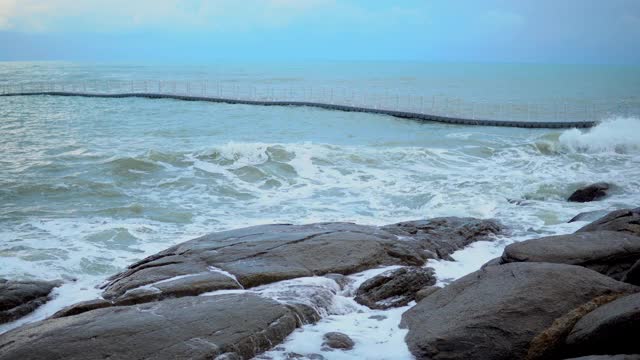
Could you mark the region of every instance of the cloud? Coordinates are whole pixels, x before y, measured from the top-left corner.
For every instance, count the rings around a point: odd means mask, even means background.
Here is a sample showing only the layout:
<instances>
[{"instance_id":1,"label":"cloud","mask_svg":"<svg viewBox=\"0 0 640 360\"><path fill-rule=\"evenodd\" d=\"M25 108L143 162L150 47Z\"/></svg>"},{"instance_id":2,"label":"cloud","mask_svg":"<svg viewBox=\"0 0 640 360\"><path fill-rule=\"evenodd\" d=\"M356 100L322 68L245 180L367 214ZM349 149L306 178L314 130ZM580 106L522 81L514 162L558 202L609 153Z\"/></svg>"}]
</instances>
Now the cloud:
<instances>
[{"instance_id":1,"label":"cloud","mask_svg":"<svg viewBox=\"0 0 640 360\"><path fill-rule=\"evenodd\" d=\"M17 0L0 0L0 30L4 30L12 28L11 19L12 15L16 12L16 8Z\"/></svg>"}]
</instances>

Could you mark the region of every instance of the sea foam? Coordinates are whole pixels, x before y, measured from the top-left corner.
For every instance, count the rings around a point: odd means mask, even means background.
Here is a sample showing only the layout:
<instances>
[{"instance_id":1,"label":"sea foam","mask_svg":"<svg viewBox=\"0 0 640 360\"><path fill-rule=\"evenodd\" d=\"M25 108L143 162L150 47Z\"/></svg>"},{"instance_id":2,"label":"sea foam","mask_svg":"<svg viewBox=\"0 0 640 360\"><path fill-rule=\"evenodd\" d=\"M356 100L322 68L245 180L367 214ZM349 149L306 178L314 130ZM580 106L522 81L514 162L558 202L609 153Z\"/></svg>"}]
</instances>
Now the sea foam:
<instances>
[{"instance_id":1,"label":"sea foam","mask_svg":"<svg viewBox=\"0 0 640 360\"><path fill-rule=\"evenodd\" d=\"M640 118L632 117L617 117L607 119L597 125L593 128L586 131L575 129L568 130L561 134L559 141L562 148L575 152L586 153L601 153L605 152L626 154L634 152L640 151Z\"/></svg>"}]
</instances>

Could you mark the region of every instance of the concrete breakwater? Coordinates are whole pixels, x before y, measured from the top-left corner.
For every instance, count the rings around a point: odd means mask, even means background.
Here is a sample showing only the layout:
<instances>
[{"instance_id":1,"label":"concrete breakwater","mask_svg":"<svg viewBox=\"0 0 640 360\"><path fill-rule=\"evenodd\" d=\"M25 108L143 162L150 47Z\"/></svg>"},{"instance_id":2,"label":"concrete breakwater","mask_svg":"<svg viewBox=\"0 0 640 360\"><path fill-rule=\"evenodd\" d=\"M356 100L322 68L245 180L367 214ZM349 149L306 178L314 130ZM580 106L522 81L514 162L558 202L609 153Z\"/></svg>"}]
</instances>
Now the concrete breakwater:
<instances>
[{"instance_id":1,"label":"concrete breakwater","mask_svg":"<svg viewBox=\"0 0 640 360\"><path fill-rule=\"evenodd\" d=\"M102 93L55 91L41 91L39 92L21 92L0 94L0 96L69 96L103 98L127 98L131 97L153 99L170 99L186 101L202 101L220 103L266 106L304 106L339 111L369 113L387 115L400 118L422 121L461 125L530 128L589 128L594 126L598 123L594 121L518 121L462 118L403 111L338 104L304 101L253 100L206 96L138 92L124 93Z\"/></svg>"}]
</instances>

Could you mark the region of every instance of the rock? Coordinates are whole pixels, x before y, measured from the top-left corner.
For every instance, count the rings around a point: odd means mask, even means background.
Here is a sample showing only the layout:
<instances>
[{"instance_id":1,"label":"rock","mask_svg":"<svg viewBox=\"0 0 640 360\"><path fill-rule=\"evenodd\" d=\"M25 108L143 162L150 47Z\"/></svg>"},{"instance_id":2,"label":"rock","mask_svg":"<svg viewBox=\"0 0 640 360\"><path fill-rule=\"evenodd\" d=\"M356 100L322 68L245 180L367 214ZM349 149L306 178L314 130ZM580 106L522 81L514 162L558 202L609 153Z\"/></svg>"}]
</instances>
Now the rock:
<instances>
[{"instance_id":1,"label":"rock","mask_svg":"<svg viewBox=\"0 0 640 360\"><path fill-rule=\"evenodd\" d=\"M329 332L324 334L323 339L323 343L322 345L332 349L350 350L353 349L355 343L348 335L338 332Z\"/></svg>"},{"instance_id":2,"label":"rock","mask_svg":"<svg viewBox=\"0 0 640 360\"><path fill-rule=\"evenodd\" d=\"M583 212L575 216L567 222L570 223L580 221L594 221L599 219L606 215L608 212L604 210L597 210L593 211Z\"/></svg>"},{"instance_id":3,"label":"rock","mask_svg":"<svg viewBox=\"0 0 640 360\"><path fill-rule=\"evenodd\" d=\"M630 354L628 355L592 355L575 358L567 359L564 360L640 360L640 355L636 354Z\"/></svg>"},{"instance_id":4,"label":"rock","mask_svg":"<svg viewBox=\"0 0 640 360\"><path fill-rule=\"evenodd\" d=\"M581 318L575 325L565 341L573 355L600 354L613 354L617 353L628 354L640 354L640 342L638 342L638 334L640 334L640 293L625 296L601 306Z\"/></svg>"},{"instance_id":5,"label":"rock","mask_svg":"<svg viewBox=\"0 0 640 360\"><path fill-rule=\"evenodd\" d=\"M48 301L51 293L54 288L61 285L61 282L45 281L16 281L0 279L0 324L12 321L30 313Z\"/></svg>"},{"instance_id":6,"label":"rock","mask_svg":"<svg viewBox=\"0 0 640 360\"><path fill-rule=\"evenodd\" d=\"M634 285L640 286L640 260L638 260L626 273L623 279L623 281Z\"/></svg>"},{"instance_id":7,"label":"rock","mask_svg":"<svg viewBox=\"0 0 640 360\"><path fill-rule=\"evenodd\" d=\"M429 268L413 267L405 267L388 271L367 280L357 289L355 301L373 309L387 309L393 307L397 307L404 306L415 299L416 292L426 286L432 285L436 282L433 269Z\"/></svg>"},{"instance_id":8,"label":"rock","mask_svg":"<svg viewBox=\"0 0 640 360\"><path fill-rule=\"evenodd\" d=\"M511 244L506 247L501 258L501 263L522 262L539 262L558 263L583 266L612 277L618 280L622 280L626 273L640 257L640 237L622 232L608 231L592 231L565 235L544 237Z\"/></svg>"},{"instance_id":9,"label":"rock","mask_svg":"<svg viewBox=\"0 0 640 360\"><path fill-rule=\"evenodd\" d=\"M62 309L55 313L52 317L56 318L61 317L70 316L82 313L88 311L108 307L113 306L113 303L103 299L95 299L93 300L83 301L66 307Z\"/></svg>"},{"instance_id":10,"label":"rock","mask_svg":"<svg viewBox=\"0 0 640 360\"><path fill-rule=\"evenodd\" d=\"M348 274L383 264L407 263L421 263L425 260L418 255L408 243L397 241L396 237L375 227L341 223L323 223L308 225L265 225L211 234L175 246L130 266L128 270L113 277L106 287L103 296L111 301L127 301L133 289L177 277L190 281L184 277L193 274L205 274L213 269L220 278L212 287L200 291L242 287L247 288L287 279L332 273ZM174 291L169 287L156 297L175 296Z\"/></svg>"},{"instance_id":11,"label":"rock","mask_svg":"<svg viewBox=\"0 0 640 360\"><path fill-rule=\"evenodd\" d=\"M428 254L431 254L430 258L436 258L448 260L453 260L449 255L456 251L461 249L475 241L491 239L495 235L503 231L503 226L494 220L483 220L471 218L445 217L424 220L404 222L383 226L382 229L406 239L413 239L417 240L422 250Z\"/></svg>"},{"instance_id":12,"label":"rock","mask_svg":"<svg viewBox=\"0 0 640 360\"><path fill-rule=\"evenodd\" d=\"M246 293L212 296L186 297L130 306L121 306L99 309L72 316L50 319L28 325L4 334L0 339L0 359L28 359L33 360L64 359L68 360L113 358L118 359L210 359L219 357L229 359L239 358L248 359L280 342L299 325L298 315L289 307L269 299Z\"/></svg>"},{"instance_id":13,"label":"rock","mask_svg":"<svg viewBox=\"0 0 640 360\"><path fill-rule=\"evenodd\" d=\"M381 320L387 319L387 316L383 315L373 315L368 317L370 318L368 319L373 319L379 321L383 321Z\"/></svg>"},{"instance_id":14,"label":"rock","mask_svg":"<svg viewBox=\"0 0 640 360\"><path fill-rule=\"evenodd\" d=\"M564 347L564 341L577 322L584 316L597 308L622 296L627 294L617 294L601 295L573 309L555 320L552 325L540 333L530 342L526 360L533 360L556 359L562 358L567 355Z\"/></svg>"},{"instance_id":15,"label":"rock","mask_svg":"<svg viewBox=\"0 0 640 360\"><path fill-rule=\"evenodd\" d=\"M217 356L216 357L214 360L242 360L242 357L241 357L235 353L227 353Z\"/></svg>"},{"instance_id":16,"label":"rock","mask_svg":"<svg viewBox=\"0 0 640 360\"><path fill-rule=\"evenodd\" d=\"M444 218L435 220L395 224L384 227L365 226L348 223L322 223L306 225L266 225L210 234L172 247L132 265L125 271L112 277L104 287L103 297L119 306L157 300L169 297L195 295L213 290L247 288L298 277L313 276L335 273L346 275L382 265L422 265L428 257L426 253L436 253L444 256L474 241L483 239L501 230L500 226L489 220Z\"/></svg>"},{"instance_id":17,"label":"rock","mask_svg":"<svg viewBox=\"0 0 640 360\"><path fill-rule=\"evenodd\" d=\"M353 282L353 280L344 275L340 274L326 274L325 277L326 277L333 280L337 283L341 290L344 290L349 284Z\"/></svg>"},{"instance_id":18,"label":"rock","mask_svg":"<svg viewBox=\"0 0 640 360\"><path fill-rule=\"evenodd\" d=\"M484 269L485 267L501 265L502 264L502 260L501 257L496 257L498 258L494 258L488 261L480 267L482 268L480 269Z\"/></svg>"},{"instance_id":19,"label":"rock","mask_svg":"<svg viewBox=\"0 0 640 360\"><path fill-rule=\"evenodd\" d=\"M530 341L539 333L550 326L555 319L582 304L602 295L638 291L637 287L623 283L583 267L562 264L540 263L510 263L502 265L486 267L455 281L427 297L403 314L401 326L409 328L406 340L411 351L418 359L442 358L451 359L520 359L526 356Z\"/></svg>"},{"instance_id":20,"label":"rock","mask_svg":"<svg viewBox=\"0 0 640 360\"><path fill-rule=\"evenodd\" d=\"M614 211L603 217L581 228L576 232L581 232L605 230L625 232L638 236L640 236L640 208L633 209L625 209Z\"/></svg>"},{"instance_id":21,"label":"rock","mask_svg":"<svg viewBox=\"0 0 640 360\"><path fill-rule=\"evenodd\" d=\"M588 202L598 200L606 196L608 191L610 187L609 184L602 182L596 183L577 190L568 198L568 201L573 202Z\"/></svg>"},{"instance_id":22,"label":"rock","mask_svg":"<svg viewBox=\"0 0 640 360\"><path fill-rule=\"evenodd\" d=\"M428 286L419 290L415 295L415 300L418 302L440 289L440 287L434 286Z\"/></svg>"}]
</instances>

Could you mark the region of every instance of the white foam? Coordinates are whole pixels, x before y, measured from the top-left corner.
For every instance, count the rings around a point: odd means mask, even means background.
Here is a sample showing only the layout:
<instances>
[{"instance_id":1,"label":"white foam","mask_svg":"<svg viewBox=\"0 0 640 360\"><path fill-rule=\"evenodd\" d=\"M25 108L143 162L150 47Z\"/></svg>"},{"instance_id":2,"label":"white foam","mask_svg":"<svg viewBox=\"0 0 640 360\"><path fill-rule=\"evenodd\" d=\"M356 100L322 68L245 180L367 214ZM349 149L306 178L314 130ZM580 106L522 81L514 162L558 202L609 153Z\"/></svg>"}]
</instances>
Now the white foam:
<instances>
[{"instance_id":1,"label":"white foam","mask_svg":"<svg viewBox=\"0 0 640 360\"><path fill-rule=\"evenodd\" d=\"M67 282L56 288L55 287L50 296L51 300L42 305L33 312L13 322L0 325L0 334L26 324L46 319L58 311L70 305L83 301L91 300L100 298L101 291L93 286L95 279L88 281L83 281Z\"/></svg>"},{"instance_id":2,"label":"white foam","mask_svg":"<svg viewBox=\"0 0 640 360\"><path fill-rule=\"evenodd\" d=\"M328 315L315 324L306 325L292 333L284 343L265 355L278 359L285 359L288 352L307 354L318 353L329 359L413 359L403 339L407 331L399 328L402 313L411 306L386 310L372 310L355 302L353 298L356 289L365 281L387 271L399 268L401 266L390 266L375 269L371 269L348 276L347 286L342 290L335 293ZM355 342L354 349L349 351L338 350L334 351L322 350L322 338L323 334L332 331L342 332L350 336ZM385 317L381 319L371 319L372 316ZM315 280L323 283L327 280Z\"/></svg>"},{"instance_id":3,"label":"white foam","mask_svg":"<svg viewBox=\"0 0 640 360\"><path fill-rule=\"evenodd\" d=\"M211 272L215 272L231 278L242 288L243 287L239 282L236 276L233 274L229 272L224 270L217 267L212 266L208 266L208 270Z\"/></svg>"},{"instance_id":4,"label":"white foam","mask_svg":"<svg viewBox=\"0 0 640 360\"><path fill-rule=\"evenodd\" d=\"M560 136L559 141L562 146L574 152L595 153L609 152L610 153L627 153L640 151L640 119L633 117L616 117L605 120L589 130L583 131L576 129L567 130Z\"/></svg>"}]
</instances>

